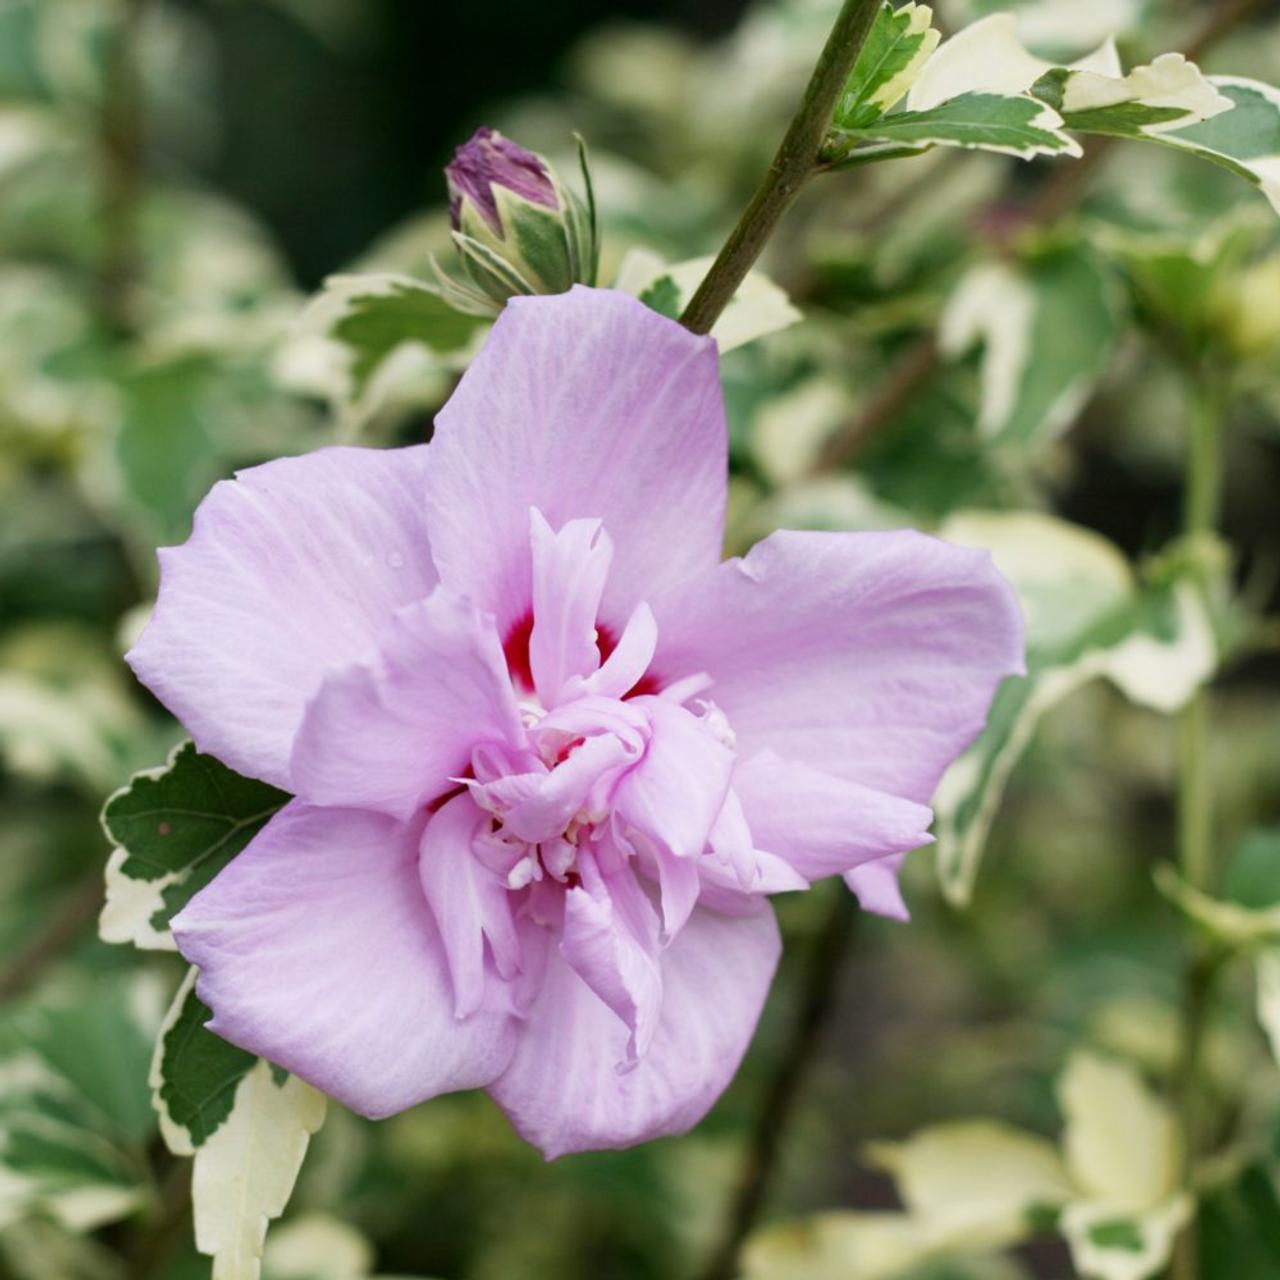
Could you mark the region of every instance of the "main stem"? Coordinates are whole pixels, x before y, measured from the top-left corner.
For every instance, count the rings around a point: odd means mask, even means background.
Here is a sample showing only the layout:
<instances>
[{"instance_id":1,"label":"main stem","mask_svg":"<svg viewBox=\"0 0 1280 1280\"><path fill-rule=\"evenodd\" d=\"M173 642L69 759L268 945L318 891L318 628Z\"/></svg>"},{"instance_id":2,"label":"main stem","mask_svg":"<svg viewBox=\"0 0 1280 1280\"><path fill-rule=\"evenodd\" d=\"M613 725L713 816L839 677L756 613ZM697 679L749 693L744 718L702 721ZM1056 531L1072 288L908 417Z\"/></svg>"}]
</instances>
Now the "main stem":
<instances>
[{"instance_id":1,"label":"main stem","mask_svg":"<svg viewBox=\"0 0 1280 1280\"><path fill-rule=\"evenodd\" d=\"M1209 762L1210 709L1208 689L1199 688L1179 715L1176 728L1178 801L1177 822L1179 867L1185 880L1198 891L1213 893L1215 873L1212 792ZM1183 1184L1194 1195L1194 1175L1203 1130L1199 1090L1202 1049L1218 964L1215 954L1203 940L1194 937L1183 980L1181 1041L1176 1085L1184 1151ZM1222 498L1222 427L1224 396L1216 380L1202 372L1196 379L1188 441L1183 526L1193 556L1199 553L1196 543L1217 530ZM1196 1280L1199 1268L1197 1236L1194 1217L1179 1239L1173 1258L1173 1280ZM1207 595L1208 583L1199 584Z\"/></svg>"},{"instance_id":2,"label":"main stem","mask_svg":"<svg viewBox=\"0 0 1280 1280\"><path fill-rule=\"evenodd\" d=\"M768 239L814 169L838 101L880 7L881 0L844 0L797 110L762 181L679 321L691 332L708 333L760 255Z\"/></svg>"},{"instance_id":3,"label":"main stem","mask_svg":"<svg viewBox=\"0 0 1280 1280\"><path fill-rule=\"evenodd\" d=\"M738 1255L759 1216L804 1076L820 1044L822 1031L834 1005L841 965L853 931L857 910L853 895L838 880L827 888L833 893L831 906L807 960L798 1010L791 1031L762 1096L727 1215L723 1234L702 1276L702 1280L733 1280L738 1274Z\"/></svg>"},{"instance_id":4,"label":"main stem","mask_svg":"<svg viewBox=\"0 0 1280 1280\"><path fill-rule=\"evenodd\" d=\"M881 6L881 0L844 0L793 118L764 177L679 321L693 333L708 334L760 255L771 234L815 168L837 104ZM733 1280L741 1247L758 1218L777 1160L780 1145L800 1085L830 1011L836 980L856 909L851 895L839 884L831 911L811 956L800 1009L773 1076L763 1096L722 1237L705 1273L705 1280Z\"/></svg>"}]
</instances>

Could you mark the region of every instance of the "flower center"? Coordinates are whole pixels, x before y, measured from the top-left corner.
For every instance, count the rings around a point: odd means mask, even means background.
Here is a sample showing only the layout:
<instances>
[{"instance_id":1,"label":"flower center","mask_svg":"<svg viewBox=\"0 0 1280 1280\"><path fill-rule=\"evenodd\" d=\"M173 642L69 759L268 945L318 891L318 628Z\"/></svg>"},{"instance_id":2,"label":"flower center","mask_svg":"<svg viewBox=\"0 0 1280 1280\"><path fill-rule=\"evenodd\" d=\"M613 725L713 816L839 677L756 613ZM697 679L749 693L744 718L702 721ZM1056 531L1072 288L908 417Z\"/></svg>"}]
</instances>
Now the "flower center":
<instances>
[{"instance_id":1,"label":"flower center","mask_svg":"<svg viewBox=\"0 0 1280 1280\"><path fill-rule=\"evenodd\" d=\"M489 816L489 828L477 839L476 855L514 891L548 878L567 885L576 870L579 851L610 820L613 792L624 775L643 757L652 729L642 710L619 699L585 695L546 712L532 700L522 704L528 730L526 746L518 749L486 743L476 748L471 759L473 777L464 781L477 805Z\"/></svg>"},{"instance_id":2,"label":"flower center","mask_svg":"<svg viewBox=\"0 0 1280 1280\"><path fill-rule=\"evenodd\" d=\"M650 669L658 643L657 623L647 604L636 603L618 631L600 619L618 616L605 589L613 548L598 520L572 520L556 531L535 511L531 513L531 606L507 631L502 644L520 719L504 739L476 744L457 789L431 809L419 865L429 897L449 903L437 916L452 973L459 1017L482 1007L488 965L505 982L524 972L526 944L536 950L554 936L564 958L632 1030L626 1061L633 1066L654 1032L659 983L656 957L686 923L706 884L730 889L750 887L758 877L749 832L730 787L734 762L733 734L720 711L699 697L711 683L703 673L660 679Z\"/></svg>"}]
</instances>

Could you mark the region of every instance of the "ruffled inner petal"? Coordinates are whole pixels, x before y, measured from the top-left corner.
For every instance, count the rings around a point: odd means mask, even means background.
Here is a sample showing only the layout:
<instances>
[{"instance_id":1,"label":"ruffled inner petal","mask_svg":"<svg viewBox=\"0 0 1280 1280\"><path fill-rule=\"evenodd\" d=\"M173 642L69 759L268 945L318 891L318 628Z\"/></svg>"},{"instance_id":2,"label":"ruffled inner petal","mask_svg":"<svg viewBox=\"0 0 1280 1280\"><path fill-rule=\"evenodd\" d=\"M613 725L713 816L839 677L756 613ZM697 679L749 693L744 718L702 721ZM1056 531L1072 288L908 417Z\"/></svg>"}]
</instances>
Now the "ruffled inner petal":
<instances>
[{"instance_id":1,"label":"ruffled inner petal","mask_svg":"<svg viewBox=\"0 0 1280 1280\"><path fill-rule=\"evenodd\" d=\"M643 760L623 778L615 794L614 805L619 816L677 857L695 857L702 853L725 800L733 765L733 754L704 721L682 707L658 696L634 699L631 705L641 708L651 721L652 733Z\"/></svg>"},{"instance_id":2,"label":"ruffled inner petal","mask_svg":"<svg viewBox=\"0 0 1280 1280\"><path fill-rule=\"evenodd\" d=\"M658 958L657 916L632 875L626 872L605 878L590 857L579 859L580 884L566 892L561 954L586 985L617 1015L629 1030L625 1055L618 1065L621 1070L632 1070L649 1048L657 1028L662 1002L663 983Z\"/></svg>"},{"instance_id":3,"label":"ruffled inner petal","mask_svg":"<svg viewBox=\"0 0 1280 1280\"><path fill-rule=\"evenodd\" d=\"M533 623L529 645L530 669L536 691L545 707L557 706L566 683L572 678L584 679L601 665L595 625L613 554L612 543L598 520L571 520L555 533L536 507L531 513Z\"/></svg>"},{"instance_id":4,"label":"ruffled inner petal","mask_svg":"<svg viewBox=\"0 0 1280 1280\"><path fill-rule=\"evenodd\" d=\"M373 809L403 818L452 789L471 760L477 742L517 749L523 744L524 731L492 620L442 586L427 599L394 613L372 656L328 676L308 705L293 748L291 769L296 792L313 803Z\"/></svg>"},{"instance_id":5,"label":"ruffled inner petal","mask_svg":"<svg viewBox=\"0 0 1280 1280\"><path fill-rule=\"evenodd\" d=\"M429 819L420 845L419 872L422 887L438 926L452 980L455 1017L468 1018L487 1003L502 1008L503 999L489 991L494 976L509 981L521 969L521 949L505 881L478 858L472 847L489 820L467 793L454 798Z\"/></svg>"}]
</instances>

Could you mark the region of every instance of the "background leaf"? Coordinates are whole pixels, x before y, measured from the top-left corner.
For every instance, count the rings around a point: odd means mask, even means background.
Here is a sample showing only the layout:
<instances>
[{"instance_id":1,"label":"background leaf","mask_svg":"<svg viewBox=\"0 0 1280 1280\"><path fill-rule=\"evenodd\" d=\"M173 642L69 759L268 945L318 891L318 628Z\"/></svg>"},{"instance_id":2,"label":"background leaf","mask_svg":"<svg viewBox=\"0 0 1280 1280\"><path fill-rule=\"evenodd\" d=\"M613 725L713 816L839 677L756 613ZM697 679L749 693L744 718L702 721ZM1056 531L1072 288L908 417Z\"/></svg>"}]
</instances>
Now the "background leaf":
<instances>
[{"instance_id":1,"label":"background leaf","mask_svg":"<svg viewBox=\"0 0 1280 1280\"><path fill-rule=\"evenodd\" d=\"M103 811L103 827L115 846L107 865L107 900L99 927L105 941L133 943L145 949L174 949L168 930L169 920L236 855L286 802L289 796L263 783L244 778L186 742L176 748L166 765L142 772L107 801Z\"/></svg>"},{"instance_id":2,"label":"background leaf","mask_svg":"<svg viewBox=\"0 0 1280 1280\"><path fill-rule=\"evenodd\" d=\"M192 969L179 989L160 1032L150 1064L149 1077L153 1102L169 1149L179 1155L191 1155L211 1137L231 1113L239 1084L259 1059L225 1041L205 1027L212 1014L195 992L196 969Z\"/></svg>"},{"instance_id":3,"label":"background leaf","mask_svg":"<svg viewBox=\"0 0 1280 1280\"><path fill-rule=\"evenodd\" d=\"M920 150L937 145L989 150L1026 159L1041 155L1079 156L1080 145L1062 131L1062 118L1049 107L1028 95L1003 95L967 92L927 110L899 112L862 126L840 131L851 141L878 144L863 151L854 150L847 160L855 161L880 158L899 148Z\"/></svg>"}]
</instances>

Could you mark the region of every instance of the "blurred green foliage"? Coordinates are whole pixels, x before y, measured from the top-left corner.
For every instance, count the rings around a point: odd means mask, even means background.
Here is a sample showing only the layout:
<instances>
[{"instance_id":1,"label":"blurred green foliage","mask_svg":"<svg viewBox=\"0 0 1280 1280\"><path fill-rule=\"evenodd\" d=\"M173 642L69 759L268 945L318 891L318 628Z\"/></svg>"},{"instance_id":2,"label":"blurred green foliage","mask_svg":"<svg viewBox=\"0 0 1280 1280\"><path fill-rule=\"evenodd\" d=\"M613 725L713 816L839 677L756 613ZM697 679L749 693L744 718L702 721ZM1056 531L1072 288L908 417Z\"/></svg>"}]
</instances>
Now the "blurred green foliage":
<instances>
[{"instance_id":1,"label":"blurred green foliage","mask_svg":"<svg viewBox=\"0 0 1280 1280\"><path fill-rule=\"evenodd\" d=\"M106 797L181 733L132 682L120 660L155 591L154 547L184 539L195 503L216 480L259 460L359 438L370 445L421 440L462 359L424 346L391 349L377 377L353 367L306 310L305 284L330 270L428 274L428 255L448 250L442 180L404 137L425 108L380 97L375 129L353 89L381 57L422 77L484 79L494 125L573 172L573 129L591 144L608 281L630 248L679 262L714 250L768 160L834 7L827 0L761 0L717 36L602 16L555 66L490 78L484 47L433 40L434 6L370 21L360 0L0 0L0 1273L16 1280L183 1280L208 1274L189 1239L184 1167L166 1153L150 1106L147 1066L164 1007L183 978L176 956L107 947L93 936L107 842L96 817ZM1264 911L1280 900L1280 224L1254 189L1189 158L1124 143L1088 174L1061 217L1032 222L1026 209L1065 163L937 153L823 179L799 203L764 266L804 312L803 323L729 353L724 362L734 468L730 550L781 526L935 528L972 509L1057 516L1099 532L1136 582L1160 590L1177 522L1191 372L1209 369L1229 383L1225 554L1217 553L1218 586L1235 589L1210 762L1223 850L1240 842L1228 896ZM1044 1135L1057 1135L1054 1083L1073 1049L1087 1047L1133 1064L1164 1093L1175 1070L1180 913L1152 887L1173 843L1173 747L1168 719L1106 685L1085 682L1041 721L1008 780L965 911L947 905L930 853L913 854L906 876L911 926L860 919L834 1016L788 1132L768 1217L790 1221L823 1209L893 1209L894 1183L863 1149L957 1117L991 1116ZM691 1137L551 1165L518 1142L486 1097L445 1098L375 1126L331 1106L287 1215L270 1237L267 1280L668 1280L693 1273L718 1231L764 1082L790 1033L807 952L835 886L779 902L788 956L740 1078ZM1216 1152L1201 1224L1211 1280L1275 1275L1280 1077L1257 1016L1252 964L1235 964L1214 1014L1207 1051ZM1131 62L1185 44L1205 6L1180 0L938 4L948 30L989 10L1018 7L1036 50L1074 57L1114 28ZM966 281L994 271L1032 316L1032 355L1015 415L990 402L1003 331L981 307L967 330L955 317ZM1011 1257L936 1257L916 1277L1057 1277L1071 1274L1063 1247L1046 1234ZM1208 67L1280 81L1280 25L1266 5L1206 57ZM941 323L943 353L919 363L910 392L882 411L885 388ZM863 1280L853 1265L760 1272L764 1280ZM220 172L256 208L209 187L222 129L237 143ZM381 177L335 123L367 141L385 126L401 143L376 145ZM316 60L345 68L314 121ZM566 6L536 47L548 52L587 8ZM262 144L247 144L246 102L262 114ZM288 137L290 189L272 167ZM420 197L424 207L391 226L391 214ZM292 261L262 222L289 233Z\"/></svg>"}]
</instances>

